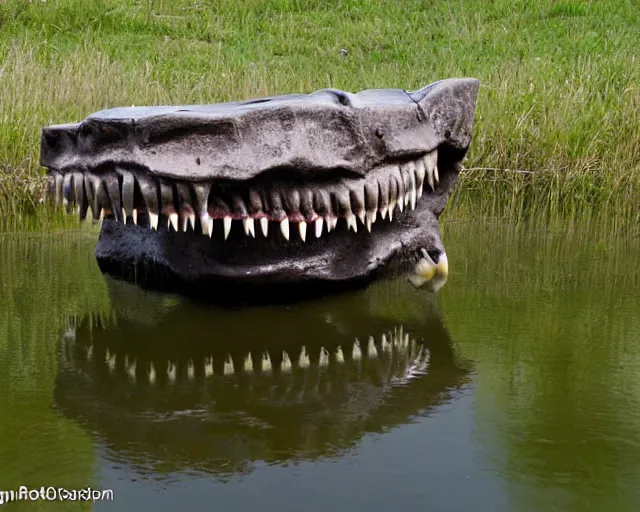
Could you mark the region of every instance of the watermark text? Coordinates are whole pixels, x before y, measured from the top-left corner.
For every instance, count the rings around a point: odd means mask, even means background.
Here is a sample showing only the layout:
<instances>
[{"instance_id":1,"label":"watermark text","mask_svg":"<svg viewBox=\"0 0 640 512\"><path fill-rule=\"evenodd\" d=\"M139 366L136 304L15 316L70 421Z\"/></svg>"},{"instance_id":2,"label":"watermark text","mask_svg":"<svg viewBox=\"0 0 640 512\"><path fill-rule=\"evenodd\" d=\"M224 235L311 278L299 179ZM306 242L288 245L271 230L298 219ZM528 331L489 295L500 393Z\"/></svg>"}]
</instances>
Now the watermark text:
<instances>
[{"instance_id":1,"label":"watermark text","mask_svg":"<svg viewBox=\"0 0 640 512\"><path fill-rule=\"evenodd\" d=\"M89 487L81 489L74 489L72 490L53 486L36 488L31 489L25 486L21 486L16 490L0 490L0 505L15 501L113 501L113 490L97 490Z\"/></svg>"}]
</instances>

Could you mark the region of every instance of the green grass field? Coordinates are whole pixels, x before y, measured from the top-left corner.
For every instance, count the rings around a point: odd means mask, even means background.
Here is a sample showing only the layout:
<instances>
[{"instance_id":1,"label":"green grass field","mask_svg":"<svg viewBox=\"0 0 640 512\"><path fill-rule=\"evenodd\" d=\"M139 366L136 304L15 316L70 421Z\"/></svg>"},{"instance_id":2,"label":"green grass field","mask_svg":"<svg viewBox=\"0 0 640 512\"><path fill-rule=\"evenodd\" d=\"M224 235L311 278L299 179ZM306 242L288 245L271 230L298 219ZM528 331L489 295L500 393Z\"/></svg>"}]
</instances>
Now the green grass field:
<instances>
[{"instance_id":1,"label":"green grass field","mask_svg":"<svg viewBox=\"0 0 640 512\"><path fill-rule=\"evenodd\" d=\"M583 215L611 215L637 222L640 183L640 6L636 0L456 0L407 0L403 1L361 0L215 0L209 1L163 0L0 0L0 230L50 226L50 211L38 205L44 170L38 166L40 128L46 124L79 121L96 110L123 105L215 102L291 92L306 92L329 86L352 91L380 87L416 88L445 77L469 76L481 79L475 138L465 163L466 169L447 215L520 216L543 218Z\"/></svg>"}]
</instances>

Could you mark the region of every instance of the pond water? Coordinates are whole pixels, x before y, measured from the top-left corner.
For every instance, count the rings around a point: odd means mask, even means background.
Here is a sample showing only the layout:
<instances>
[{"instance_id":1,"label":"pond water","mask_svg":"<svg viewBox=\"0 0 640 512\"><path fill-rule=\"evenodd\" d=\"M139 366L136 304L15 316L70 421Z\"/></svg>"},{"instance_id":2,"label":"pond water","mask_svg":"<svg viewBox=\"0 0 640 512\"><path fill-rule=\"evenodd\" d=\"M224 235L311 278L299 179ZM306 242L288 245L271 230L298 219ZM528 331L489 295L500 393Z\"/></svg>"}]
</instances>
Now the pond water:
<instances>
[{"instance_id":1,"label":"pond water","mask_svg":"<svg viewBox=\"0 0 640 512\"><path fill-rule=\"evenodd\" d=\"M42 509L149 510L386 510L399 506L431 511L636 510L640 509L640 242L637 237L599 226L534 228L501 223L448 222L443 229L452 274L437 294L413 288L404 278L378 282L366 290L293 305L226 310L144 290L102 276L91 253L96 233L0 235L0 490L47 487L113 489L114 502L38 504ZM17 502L14 509L34 510L34 503Z\"/></svg>"}]
</instances>

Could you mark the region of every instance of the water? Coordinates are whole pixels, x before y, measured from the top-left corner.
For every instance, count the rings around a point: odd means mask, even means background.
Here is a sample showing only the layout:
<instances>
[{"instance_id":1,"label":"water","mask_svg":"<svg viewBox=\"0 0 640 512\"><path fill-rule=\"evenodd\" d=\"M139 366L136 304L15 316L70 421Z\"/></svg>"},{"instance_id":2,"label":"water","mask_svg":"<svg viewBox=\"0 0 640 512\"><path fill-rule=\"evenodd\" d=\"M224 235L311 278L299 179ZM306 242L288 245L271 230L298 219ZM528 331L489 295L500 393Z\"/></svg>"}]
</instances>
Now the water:
<instances>
[{"instance_id":1,"label":"water","mask_svg":"<svg viewBox=\"0 0 640 512\"><path fill-rule=\"evenodd\" d=\"M194 510L386 510L397 506L444 511L467 510L638 510L640 503L640 275L638 238L602 228L525 228L502 224L450 223L444 227L452 275L437 295L413 288L402 279L377 283L365 291L289 306L225 310L145 291L101 276L91 253L96 234L0 235L0 490L47 487L113 489L115 502L39 504L43 509ZM34 503L14 503L15 510L33 510Z\"/></svg>"}]
</instances>

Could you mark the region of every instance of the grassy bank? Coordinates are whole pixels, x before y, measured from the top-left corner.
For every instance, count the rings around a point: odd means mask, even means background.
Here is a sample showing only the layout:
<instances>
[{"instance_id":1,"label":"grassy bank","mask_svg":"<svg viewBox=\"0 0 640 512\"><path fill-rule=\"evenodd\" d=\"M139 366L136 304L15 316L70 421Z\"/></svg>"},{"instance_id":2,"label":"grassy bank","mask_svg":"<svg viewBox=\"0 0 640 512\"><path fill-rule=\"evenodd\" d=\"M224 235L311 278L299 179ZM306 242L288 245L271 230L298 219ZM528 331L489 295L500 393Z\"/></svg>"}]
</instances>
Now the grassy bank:
<instances>
[{"instance_id":1,"label":"grassy bank","mask_svg":"<svg viewBox=\"0 0 640 512\"><path fill-rule=\"evenodd\" d=\"M20 227L26 217L33 226L49 221L50 217L39 205L42 169L38 167L39 136L42 125L81 120L93 111L118 105L216 102L249 97L312 90L328 86L352 90L379 87L417 88L438 78L473 75L482 81L475 139L468 158L462 186L457 191L450 215L572 215L592 212L638 220L636 202L640 194L640 51L640 11L635 0L443 1L334 0L323 2L300 0L189 1L185 0L50 0L46 2L5 0L0 6L0 229Z\"/></svg>"}]
</instances>

